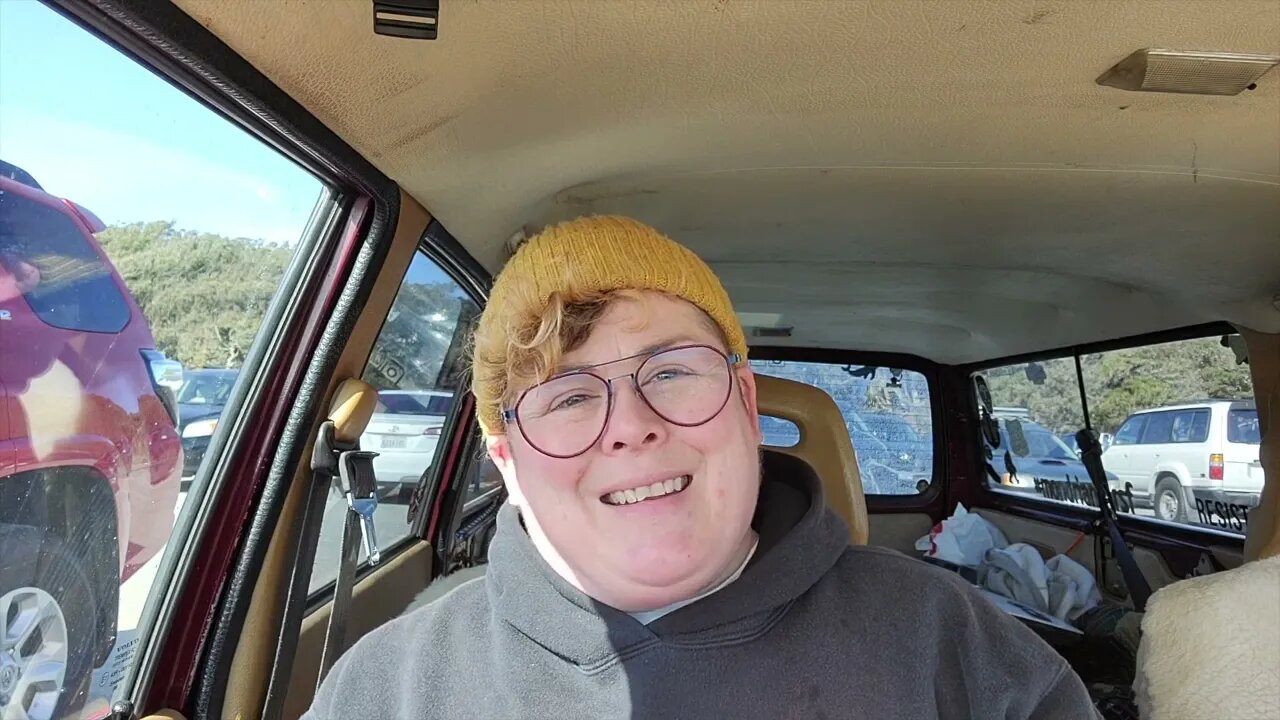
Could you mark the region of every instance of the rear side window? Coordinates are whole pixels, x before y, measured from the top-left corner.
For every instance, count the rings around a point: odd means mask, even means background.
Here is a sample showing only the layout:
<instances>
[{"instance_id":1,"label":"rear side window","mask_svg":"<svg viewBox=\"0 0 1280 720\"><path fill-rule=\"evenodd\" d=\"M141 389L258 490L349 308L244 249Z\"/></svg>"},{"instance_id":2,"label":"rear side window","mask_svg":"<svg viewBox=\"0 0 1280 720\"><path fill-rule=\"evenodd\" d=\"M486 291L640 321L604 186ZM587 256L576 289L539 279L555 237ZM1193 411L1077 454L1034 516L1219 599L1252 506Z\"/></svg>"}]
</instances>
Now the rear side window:
<instances>
[{"instance_id":1,"label":"rear side window","mask_svg":"<svg viewBox=\"0 0 1280 720\"><path fill-rule=\"evenodd\" d=\"M1172 432L1174 417L1172 413L1164 412L1151 415L1149 419L1145 430L1142 436L1142 444L1162 444L1172 442Z\"/></svg>"},{"instance_id":2,"label":"rear side window","mask_svg":"<svg viewBox=\"0 0 1280 720\"><path fill-rule=\"evenodd\" d=\"M791 361L751 360L752 369L757 373L798 381L821 388L834 399L841 412L854 447L865 494L914 495L924 491L934 480L934 444L931 397L926 377L915 371L867 366ZM761 417L766 446L789 447L799 443L799 429L791 422L777 418Z\"/></svg>"},{"instance_id":3,"label":"rear side window","mask_svg":"<svg viewBox=\"0 0 1280 720\"><path fill-rule=\"evenodd\" d=\"M1117 511L1164 525L1192 526L1215 533L1242 534L1260 500L1263 477L1254 445L1260 441L1250 373L1239 336L1226 334L986 368L973 383L978 406L986 417L979 426L988 488L1011 497L1035 503L1097 507L1099 488L1094 486L1080 457L1050 448L1045 441L1055 437L1067 445L1081 428L1090 427L1098 436L1107 494ZM1221 448L1207 445L1212 432L1231 441ZM1217 426L1225 421L1228 429L1220 435Z\"/></svg>"},{"instance_id":4,"label":"rear side window","mask_svg":"<svg viewBox=\"0 0 1280 720\"><path fill-rule=\"evenodd\" d=\"M1172 428L1172 443L1201 443L1207 441L1210 416L1209 409L1180 411L1174 414Z\"/></svg>"},{"instance_id":5,"label":"rear side window","mask_svg":"<svg viewBox=\"0 0 1280 720\"><path fill-rule=\"evenodd\" d=\"M29 306L42 321L54 327L76 331L113 333L122 330L130 318L129 306L108 267L90 244L91 240L65 211L32 200L12 192L0 192L0 236L4 241L0 248L0 260L17 281Z\"/></svg>"},{"instance_id":6,"label":"rear side window","mask_svg":"<svg viewBox=\"0 0 1280 720\"><path fill-rule=\"evenodd\" d=\"M1234 443L1260 445L1261 441L1261 433L1257 410L1234 410L1229 411L1227 416L1228 426L1228 442Z\"/></svg>"}]
</instances>

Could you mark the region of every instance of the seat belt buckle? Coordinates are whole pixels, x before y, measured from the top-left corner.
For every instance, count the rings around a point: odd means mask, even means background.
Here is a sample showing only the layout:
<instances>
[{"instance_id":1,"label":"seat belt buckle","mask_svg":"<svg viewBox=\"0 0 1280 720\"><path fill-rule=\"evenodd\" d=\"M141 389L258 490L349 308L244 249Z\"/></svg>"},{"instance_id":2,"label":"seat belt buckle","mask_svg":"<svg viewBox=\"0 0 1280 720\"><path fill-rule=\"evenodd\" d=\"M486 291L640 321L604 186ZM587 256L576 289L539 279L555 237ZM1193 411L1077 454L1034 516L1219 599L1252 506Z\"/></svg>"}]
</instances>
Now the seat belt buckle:
<instances>
[{"instance_id":1,"label":"seat belt buckle","mask_svg":"<svg viewBox=\"0 0 1280 720\"><path fill-rule=\"evenodd\" d=\"M374 517L378 504L376 493L376 477L373 466L373 460L378 454L373 452L357 450L341 452L338 457L338 464L340 488L346 498L349 511L357 516L360 524L363 541L370 565L379 565L381 557L377 541Z\"/></svg>"}]
</instances>

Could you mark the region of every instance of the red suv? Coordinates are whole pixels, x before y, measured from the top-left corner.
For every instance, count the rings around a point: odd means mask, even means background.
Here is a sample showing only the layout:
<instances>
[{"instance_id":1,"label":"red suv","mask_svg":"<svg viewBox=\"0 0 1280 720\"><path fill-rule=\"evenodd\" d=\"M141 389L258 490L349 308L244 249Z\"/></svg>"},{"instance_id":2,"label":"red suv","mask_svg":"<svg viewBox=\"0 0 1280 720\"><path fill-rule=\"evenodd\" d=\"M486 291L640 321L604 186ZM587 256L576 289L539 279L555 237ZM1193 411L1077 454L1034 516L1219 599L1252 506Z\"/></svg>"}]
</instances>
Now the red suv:
<instances>
[{"instance_id":1,"label":"red suv","mask_svg":"<svg viewBox=\"0 0 1280 720\"><path fill-rule=\"evenodd\" d=\"M181 366L159 353L146 319L94 236L104 226L93 214L71 202L51 196L19 168L0 161L0 621L8 626L8 638L0 633L0 696L35 692L61 708L76 702L87 688L92 670L104 663L114 645L120 584L164 546L172 529L183 461L173 386L181 382Z\"/></svg>"}]
</instances>

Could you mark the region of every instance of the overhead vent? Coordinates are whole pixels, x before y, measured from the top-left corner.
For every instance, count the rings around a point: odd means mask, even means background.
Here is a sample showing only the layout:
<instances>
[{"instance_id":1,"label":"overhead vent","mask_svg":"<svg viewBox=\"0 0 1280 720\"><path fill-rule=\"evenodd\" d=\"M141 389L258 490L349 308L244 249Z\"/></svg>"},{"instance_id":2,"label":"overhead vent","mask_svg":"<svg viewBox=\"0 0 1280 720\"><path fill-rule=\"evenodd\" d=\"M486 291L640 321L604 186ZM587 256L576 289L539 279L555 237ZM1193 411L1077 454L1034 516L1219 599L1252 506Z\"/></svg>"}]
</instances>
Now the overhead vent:
<instances>
[{"instance_id":1,"label":"overhead vent","mask_svg":"<svg viewBox=\"0 0 1280 720\"><path fill-rule=\"evenodd\" d=\"M440 0L373 0L375 34L413 39L435 40L438 35Z\"/></svg>"},{"instance_id":2,"label":"overhead vent","mask_svg":"<svg viewBox=\"0 0 1280 720\"><path fill-rule=\"evenodd\" d=\"M1178 51L1163 49L1143 49L1132 54L1102 74L1097 80L1098 84L1124 90L1154 92L1231 96L1256 88L1257 81L1280 62L1280 56L1220 52Z\"/></svg>"}]
</instances>

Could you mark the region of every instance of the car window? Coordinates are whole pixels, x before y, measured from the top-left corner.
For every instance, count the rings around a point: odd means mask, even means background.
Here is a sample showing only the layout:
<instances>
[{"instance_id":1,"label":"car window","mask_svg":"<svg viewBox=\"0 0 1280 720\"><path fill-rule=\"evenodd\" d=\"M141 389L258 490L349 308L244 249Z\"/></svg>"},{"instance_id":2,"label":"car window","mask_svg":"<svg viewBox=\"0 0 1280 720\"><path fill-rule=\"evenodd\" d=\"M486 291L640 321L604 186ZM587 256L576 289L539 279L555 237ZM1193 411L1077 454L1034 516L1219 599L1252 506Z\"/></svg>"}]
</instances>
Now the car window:
<instances>
[{"instance_id":1,"label":"car window","mask_svg":"<svg viewBox=\"0 0 1280 720\"><path fill-rule=\"evenodd\" d=\"M1141 438L1141 444L1160 444L1172 442L1172 433L1174 418L1173 413L1168 412L1152 413L1147 420L1146 427Z\"/></svg>"},{"instance_id":2,"label":"car window","mask_svg":"<svg viewBox=\"0 0 1280 720\"><path fill-rule=\"evenodd\" d=\"M1228 411L1227 420L1228 442L1242 444L1261 445L1261 432L1257 410L1236 410Z\"/></svg>"},{"instance_id":3,"label":"car window","mask_svg":"<svg viewBox=\"0 0 1280 720\"><path fill-rule=\"evenodd\" d=\"M480 307L422 250L414 257L371 354L363 379L379 390L375 413L360 440L361 449L378 453L373 462L379 501L374 520L381 551L409 537L411 524L408 512L411 495L439 454L443 429L455 393L462 390L464 342ZM314 594L332 582L337 574L346 504L339 502L329 504L323 522L309 588ZM359 558L363 564L368 556L362 545ZM478 479L474 486L478 489L483 485Z\"/></svg>"},{"instance_id":4,"label":"car window","mask_svg":"<svg viewBox=\"0 0 1280 720\"><path fill-rule=\"evenodd\" d=\"M100 333L118 332L130 321L131 310L107 260L94 250L97 244L85 222L77 217L78 210L72 205L28 188L14 180L0 185L0 262L13 280L14 287L41 322L60 329Z\"/></svg>"},{"instance_id":5,"label":"car window","mask_svg":"<svg viewBox=\"0 0 1280 720\"><path fill-rule=\"evenodd\" d=\"M1172 443L1199 443L1207 440L1210 415L1210 410L1185 410L1174 413L1171 431Z\"/></svg>"},{"instance_id":6,"label":"car window","mask_svg":"<svg viewBox=\"0 0 1280 720\"><path fill-rule=\"evenodd\" d=\"M277 327L263 327L269 308L284 291L289 263L314 251L307 230L313 212L333 195L319 179L263 141L39 2L0 2L0 68L4 68L0 131L0 404L9 414L0 425L0 452L11 453L0 465L0 718L101 718L107 716L152 629L146 607L171 589L170 558L190 541L174 532L178 519L213 501L211 441L221 421L228 388L206 385L203 369L235 371L257 356Z\"/></svg>"},{"instance_id":7,"label":"car window","mask_svg":"<svg viewBox=\"0 0 1280 720\"><path fill-rule=\"evenodd\" d=\"M916 371L869 366L795 361L753 360L749 363L756 373L798 381L821 388L832 396L840 410L853 443L865 492L869 495L913 495L922 492L934 479L934 447L932 400L927 379ZM761 417L766 445L789 447L799 442L799 432L794 424L777 418Z\"/></svg>"},{"instance_id":8,"label":"car window","mask_svg":"<svg viewBox=\"0 0 1280 720\"><path fill-rule=\"evenodd\" d=\"M1140 415L1128 419L1120 429L1115 434L1114 445L1127 445L1137 443L1146 425L1148 417L1147 415Z\"/></svg>"},{"instance_id":9,"label":"car window","mask_svg":"<svg viewBox=\"0 0 1280 720\"><path fill-rule=\"evenodd\" d=\"M980 373L988 386L995 415L1019 418L1022 442L1014 442L1006 428L996 435L996 445L984 438L989 487L1034 502L1064 503L1097 507L1097 494L1081 461L1062 452L1049 464L1036 457L1047 449L1038 427L1060 436L1086 427L1082 394L1088 400L1089 424L1099 434L1108 492L1117 510L1156 522L1194 526L1210 532L1242 534L1247 528L1249 514L1259 503L1263 479L1256 446L1246 440L1258 437L1249 368L1237 357L1238 337L1214 336L1080 355L1078 377L1075 356L990 368ZM1026 443L1025 457L1016 451ZM1246 441L1235 445L1233 437Z\"/></svg>"}]
</instances>

